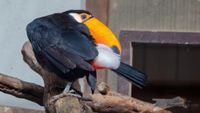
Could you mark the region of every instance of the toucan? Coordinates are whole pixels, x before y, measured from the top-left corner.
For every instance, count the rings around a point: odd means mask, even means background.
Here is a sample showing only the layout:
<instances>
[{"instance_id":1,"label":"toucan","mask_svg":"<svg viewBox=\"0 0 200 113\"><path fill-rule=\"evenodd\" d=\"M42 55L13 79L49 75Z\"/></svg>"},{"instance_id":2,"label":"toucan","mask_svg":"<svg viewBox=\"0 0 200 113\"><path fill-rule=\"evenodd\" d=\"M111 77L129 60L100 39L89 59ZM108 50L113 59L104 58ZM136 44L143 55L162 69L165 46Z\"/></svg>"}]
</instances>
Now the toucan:
<instances>
[{"instance_id":1,"label":"toucan","mask_svg":"<svg viewBox=\"0 0 200 113\"><path fill-rule=\"evenodd\" d=\"M45 62L45 68L46 68L54 72L60 77L65 80L73 82L78 79L82 77L86 76L88 83L93 91L95 90L96 82L96 70L101 69L109 69L113 71L132 82L136 86L142 89L145 85L147 77L145 74L134 67L129 65L122 62L120 57L122 52L122 49L120 43L117 38L111 30L93 15L89 12L84 10L69 10L64 12L52 14L47 16L41 17L35 19L27 25L26 29L28 38L32 45L36 58L40 64Z\"/></svg>"}]
</instances>

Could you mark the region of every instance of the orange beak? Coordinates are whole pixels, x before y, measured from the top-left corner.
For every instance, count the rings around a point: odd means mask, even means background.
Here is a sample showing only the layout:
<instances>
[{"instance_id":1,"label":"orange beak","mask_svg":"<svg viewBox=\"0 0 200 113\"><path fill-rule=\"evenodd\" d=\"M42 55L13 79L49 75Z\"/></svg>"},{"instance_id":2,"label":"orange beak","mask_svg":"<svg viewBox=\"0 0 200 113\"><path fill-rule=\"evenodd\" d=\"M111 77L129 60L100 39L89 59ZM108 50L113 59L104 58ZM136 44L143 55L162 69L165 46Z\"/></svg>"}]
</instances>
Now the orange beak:
<instances>
[{"instance_id":1,"label":"orange beak","mask_svg":"<svg viewBox=\"0 0 200 113\"><path fill-rule=\"evenodd\" d=\"M116 46L119 51L120 55L121 53L121 46L118 40L112 31L105 25L97 19L98 18L93 17L83 23L89 28L91 34L95 40L96 44L103 44L109 47L113 47Z\"/></svg>"}]
</instances>

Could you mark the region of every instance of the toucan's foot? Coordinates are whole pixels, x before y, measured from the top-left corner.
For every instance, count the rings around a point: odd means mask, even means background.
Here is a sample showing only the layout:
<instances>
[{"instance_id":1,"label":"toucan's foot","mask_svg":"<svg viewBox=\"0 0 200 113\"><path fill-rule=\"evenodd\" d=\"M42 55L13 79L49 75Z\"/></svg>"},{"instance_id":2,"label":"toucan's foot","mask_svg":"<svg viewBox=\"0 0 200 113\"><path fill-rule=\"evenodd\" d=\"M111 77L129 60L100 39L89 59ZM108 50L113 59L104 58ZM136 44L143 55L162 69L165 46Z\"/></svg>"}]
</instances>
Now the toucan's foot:
<instances>
[{"instance_id":1,"label":"toucan's foot","mask_svg":"<svg viewBox=\"0 0 200 113\"><path fill-rule=\"evenodd\" d=\"M77 91L78 90L73 90L72 86L73 82L68 82L63 92L60 94L53 96L50 100L50 104L52 104L59 99L67 96L73 96L77 98L81 98L82 97L82 93Z\"/></svg>"},{"instance_id":2,"label":"toucan's foot","mask_svg":"<svg viewBox=\"0 0 200 113\"><path fill-rule=\"evenodd\" d=\"M68 92L64 91L60 94L53 96L50 100L50 104L52 104L58 100L59 99L67 96L71 96L75 97L79 99L82 99L82 95L81 95L77 93L73 90L71 90Z\"/></svg>"}]
</instances>

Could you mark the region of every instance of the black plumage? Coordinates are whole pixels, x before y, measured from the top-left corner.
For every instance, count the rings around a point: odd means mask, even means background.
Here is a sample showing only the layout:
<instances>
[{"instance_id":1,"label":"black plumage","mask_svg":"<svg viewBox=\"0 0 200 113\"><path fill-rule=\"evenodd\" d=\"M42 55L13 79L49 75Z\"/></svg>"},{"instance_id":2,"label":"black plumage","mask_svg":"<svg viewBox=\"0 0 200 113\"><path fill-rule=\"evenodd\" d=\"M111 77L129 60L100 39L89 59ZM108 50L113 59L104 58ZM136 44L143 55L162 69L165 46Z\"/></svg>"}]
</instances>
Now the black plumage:
<instances>
[{"instance_id":1,"label":"black plumage","mask_svg":"<svg viewBox=\"0 0 200 113\"><path fill-rule=\"evenodd\" d=\"M36 19L29 24L27 26L27 35L29 39L32 44L34 52L36 55L37 60L40 62L45 62L47 69L52 70L58 75L63 78L69 80L73 81L85 75L89 75L89 73L95 71L94 69L88 62L94 59L98 54L93 38L91 37L88 29L84 24L76 22L68 13L72 11L67 12L54 14Z\"/></svg>"},{"instance_id":2,"label":"black plumage","mask_svg":"<svg viewBox=\"0 0 200 113\"><path fill-rule=\"evenodd\" d=\"M81 77L86 76L89 84L91 87L92 91L94 91L96 83L96 71L90 63L98 56L98 52L94 40L90 34L88 27L82 23L78 23L69 13L87 13L91 15L89 12L81 10L71 10L62 13L58 13L39 18L36 19L27 25L27 35L32 45L35 54L37 59L40 64L46 64L42 66L49 70L54 72L62 78L72 82ZM146 80L147 78L145 74L130 66L121 62L120 66L116 69L111 70L115 72L124 77L130 81L137 86L141 88L145 86ZM113 53L119 54L119 49L115 46L112 47Z\"/></svg>"}]
</instances>

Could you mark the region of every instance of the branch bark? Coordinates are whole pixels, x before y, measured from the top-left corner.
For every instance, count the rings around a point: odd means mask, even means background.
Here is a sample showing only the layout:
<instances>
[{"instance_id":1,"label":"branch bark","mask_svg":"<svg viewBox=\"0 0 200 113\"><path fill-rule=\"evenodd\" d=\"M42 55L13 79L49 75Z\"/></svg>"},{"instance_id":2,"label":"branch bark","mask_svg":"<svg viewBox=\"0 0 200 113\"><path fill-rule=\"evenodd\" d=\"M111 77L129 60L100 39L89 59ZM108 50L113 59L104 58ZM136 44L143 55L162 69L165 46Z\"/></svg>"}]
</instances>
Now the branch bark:
<instances>
[{"instance_id":1,"label":"branch bark","mask_svg":"<svg viewBox=\"0 0 200 113\"><path fill-rule=\"evenodd\" d=\"M86 103L90 106L91 106L94 111L104 112L121 113L133 113L135 110L135 112L150 113L158 113L156 112L163 113L172 113L169 111L165 110L161 107L159 105L155 106L155 104L153 104L139 100L135 98L123 95L122 95L119 93L115 92L111 90L110 89L106 84L102 82L98 85L97 90L98 90L100 94L98 94L90 95L92 101Z\"/></svg>"},{"instance_id":2,"label":"branch bark","mask_svg":"<svg viewBox=\"0 0 200 113\"><path fill-rule=\"evenodd\" d=\"M0 113L46 113L44 111L40 110L35 110L22 108L7 106L1 106L0 104Z\"/></svg>"},{"instance_id":3,"label":"branch bark","mask_svg":"<svg viewBox=\"0 0 200 113\"><path fill-rule=\"evenodd\" d=\"M59 99L53 104L49 100L54 96L60 94L63 90L65 86L67 81L60 79L56 74L45 68L45 61L41 66L37 61L33 52L30 42L26 42L22 49L23 58L26 63L43 78L44 82L44 87L40 86L36 84L27 82L2 74L0 74L0 91L13 95L20 98L24 98L31 101L35 102L42 106L44 106L47 113L91 113L95 112L108 113L110 112L115 113L132 113L136 112L155 113L172 113L166 110L157 104L153 104L139 100L138 99L119 94L119 93L112 91L106 84L102 83L97 86L97 89L99 93L87 96L87 101L71 96L67 96ZM176 105L169 107L179 106L183 104L186 100L183 100L179 103L174 104ZM77 82L75 88L81 88Z\"/></svg>"},{"instance_id":4,"label":"branch bark","mask_svg":"<svg viewBox=\"0 0 200 113\"><path fill-rule=\"evenodd\" d=\"M42 86L36 84L23 81L16 78L11 77L4 74L1 74L0 72L0 91L5 92L3 93L13 94L11 95L15 96L19 98L22 98L27 99L36 103L42 106L43 104L43 90L44 90Z\"/></svg>"}]
</instances>

